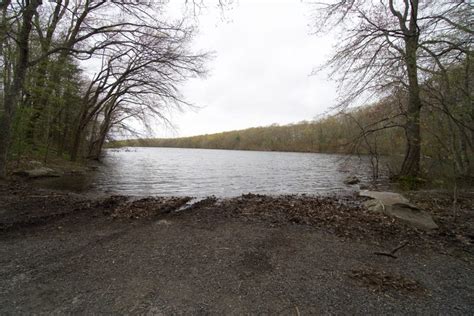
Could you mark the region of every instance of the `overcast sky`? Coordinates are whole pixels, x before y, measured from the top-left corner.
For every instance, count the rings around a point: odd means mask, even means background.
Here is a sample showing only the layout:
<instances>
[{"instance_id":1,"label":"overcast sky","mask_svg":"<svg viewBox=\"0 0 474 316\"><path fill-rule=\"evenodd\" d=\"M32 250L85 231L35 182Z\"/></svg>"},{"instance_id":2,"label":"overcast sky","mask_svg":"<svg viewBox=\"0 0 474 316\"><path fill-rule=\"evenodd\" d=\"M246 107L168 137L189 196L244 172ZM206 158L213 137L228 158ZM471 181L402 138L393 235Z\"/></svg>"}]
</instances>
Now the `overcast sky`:
<instances>
[{"instance_id":1,"label":"overcast sky","mask_svg":"<svg viewBox=\"0 0 474 316\"><path fill-rule=\"evenodd\" d=\"M240 0L224 12L225 19L217 10L210 10L199 15L199 33L192 46L199 50L214 51L214 58L208 62L209 73L207 77L192 79L183 86L182 92L186 100L199 107L196 111L174 112L171 118L177 130L161 129L155 130L155 136L162 137L188 136L268 125L275 123L284 124L311 119L324 112L335 103L336 95L335 84L327 79L327 75L323 73L311 76L312 69L323 63L331 52L332 40L329 36L320 36L310 35L310 8L299 0Z\"/></svg>"}]
</instances>

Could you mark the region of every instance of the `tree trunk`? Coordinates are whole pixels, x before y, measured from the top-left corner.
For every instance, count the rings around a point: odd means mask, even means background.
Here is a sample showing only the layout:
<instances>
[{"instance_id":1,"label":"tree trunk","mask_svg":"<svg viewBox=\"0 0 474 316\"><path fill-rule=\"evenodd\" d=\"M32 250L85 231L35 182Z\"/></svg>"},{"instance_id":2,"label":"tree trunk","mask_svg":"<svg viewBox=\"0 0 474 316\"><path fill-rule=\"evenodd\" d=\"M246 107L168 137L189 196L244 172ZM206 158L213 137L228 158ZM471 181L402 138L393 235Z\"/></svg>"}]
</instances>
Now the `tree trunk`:
<instances>
[{"instance_id":1,"label":"tree trunk","mask_svg":"<svg viewBox=\"0 0 474 316\"><path fill-rule=\"evenodd\" d=\"M88 156L89 159L99 160L101 156L103 146L105 142L105 139L107 135L108 131L108 127L107 124L109 123L104 122L100 130L98 137L93 143Z\"/></svg>"},{"instance_id":2,"label":"tree trunk","mask_svg":"<svg viewBox=\"0 0 474 316\"><path fill-rule=\"evenodd\" d=\"M420 172L421 146L420 129L420 116L421 104L420 91L418 79L417 58L417 52L419 41L418 26L416 25L417 17L418 1L412 1L410 26L404 35L405 45L405 61L408 79L408 92L409 96L407 112L407 121L405 126L405 130L407 141L407 145L405 157L402 166L400 175L404 176L417 177Z\"/></svg>"},{"instance_id":3,"label":"tree trunk","mask_svg":"<svg viewBox=\"0 0 474 316\"><path fill-rule=\"evenodd\" d=\"M82 135L82 129L80 125L78 125L78 126L75 130L73 135L73 142L70 153L70 157L71 161L76 161L78 156L79 150L81 145Z\"/></svg>"},{"instance_id":4,"label":"tree trunk","mask_svg":"<svg viewBox=\"0 0 474 316\"><path fill-rule=\"evenodd\" d=\"M420 169L421 150L420 133L420 113L421 101L419 97L419 92L410 91L409 94L410 94L407 113L407 121L405 126L405 130L407 141L407 146L404 161L402 165L401 172L401 176L411 176L415 177L419 175Z\"/></svg>"},{"instance_id":5,"label":"tree trunk","mask_svg":"<svg viewBox=\"0 0 474 316\"><path fill-rule=\"evenodd\" d=\"M40 0L32 0L27 2L27 4L22 15L22 24L18 35L17 42L18 52L16 64L14 68L13 81L11 85L6 89L4 99L4 112L0 119L0 178L5 178L7 174L7 164L8 150L10 145L12 124L15 114L18 100L23 89L26 73L28 67L29 53L29 38L32 27L32 19L37 10L38 6L41 4Z\"/></svg>"},{"instance_id":6,"label":"tree trunk","mask_svg":"<svg viewBox=\"0 0 474 316\"><path fill-rule=\"evenodd\" d=\"M407 146L404 161L402 165L401 172L401 176L411 176L415 177L419 175L420 169L421 150L420 131L420 116L421 100L419 96L419 92L417 79L415 79L416 83L416 87L412 87L410 83L409 99L407 113L407 121L405 126L405 130L407 141Z\"/></svg>"},{"instance_id":7,"label":"tree trunk","mask_svg":"<svg viewBox=\"0 0 474 316\"><path fill-rule=\"evenodd\" d=\"M46 93L46 89L45 89L49 63L49 59L46 58L40 62L35 70L34 87L32 91L33 96L32 96L30 104L32 112L26 130L25 134L27 142L34 147L35 143L36 131L36 124L38 120L42 114L42 109L41 104L45 104L42 101L43 97L41 96Z\"/></svg>"},{"instance_id":8,"label":"tree trunk","mask_svg":"<svg viewBox=\"0 0 474 316\"><path fill-rule=\"evenodd\" d=\"M7 168L6 163L7 165L8 148L10 144L11 132L11 118L6 116L10 115L5 112L0 118L0 179L6 177L7 173Z\"/></svg>"},{"instance_id":9,"label":"tree trunk","mask_svg":"<svg viewBox=\"0 0 474 316\"><path fill-rule=\"evenodd\" d=\"M73 139L72 146L70 150L70 161L76 161L78 157L79 151L81 147L81 144L84 133L84 131L88 124L90 120L88 116L88 100L89 96L86 94L81 105L81 109L80 114L72 134Z\"/></svg>"}]
</instances>

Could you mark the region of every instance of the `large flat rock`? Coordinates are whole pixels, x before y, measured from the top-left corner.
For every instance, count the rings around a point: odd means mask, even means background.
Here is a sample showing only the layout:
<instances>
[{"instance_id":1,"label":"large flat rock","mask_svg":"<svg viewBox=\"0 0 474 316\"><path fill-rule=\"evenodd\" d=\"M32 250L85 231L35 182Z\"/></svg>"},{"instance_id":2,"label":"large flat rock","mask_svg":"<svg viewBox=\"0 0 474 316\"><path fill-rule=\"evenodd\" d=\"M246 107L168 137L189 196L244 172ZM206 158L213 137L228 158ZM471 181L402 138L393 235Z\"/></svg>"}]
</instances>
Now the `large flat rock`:
<instances>
[{"instance_id":1,"label":"large flat rock","mask_svg":"<svg viewBox=\"0 0 474 316\"><path fill-rule=\"evenodd\" d=\"M374 199L375 199L381 202L385 205L392 205L398 203L409 203L409 200L402 195L398 193L390 192L383 192L375 191L363 190L358 194L361 196L368 197Z\"/></svg>"},{"instance_id":2,"label":"large flat rock","mask_svg":"<svg viewBox=\"0 0 474 316\"><path fill-rule=\"evenodd\" d=\"M406 223L407 224L417 228L428 230L437 229L438 225L434 221L430 214L422 210L411 204L407 198L400 194L392 192L386 192L370 191L364 190L359 193L360 196L368 197L372 199L363 203L367 208L375 212L379 212L397 219Z\"/></svg>"},{"instance_id":3,"label":"large flat rock","mask_svg":"<svg viewBox=\"0 0 474 316\"><path fill-rule=\"evenodd\" d=\"M397 203L386 207L384 213L388 215L398 219L406 223L418 228L428 230L437 229L438 225L434 221L430 214L422 210L415 208L408 204Z\"/></svg>"}]
</instances>

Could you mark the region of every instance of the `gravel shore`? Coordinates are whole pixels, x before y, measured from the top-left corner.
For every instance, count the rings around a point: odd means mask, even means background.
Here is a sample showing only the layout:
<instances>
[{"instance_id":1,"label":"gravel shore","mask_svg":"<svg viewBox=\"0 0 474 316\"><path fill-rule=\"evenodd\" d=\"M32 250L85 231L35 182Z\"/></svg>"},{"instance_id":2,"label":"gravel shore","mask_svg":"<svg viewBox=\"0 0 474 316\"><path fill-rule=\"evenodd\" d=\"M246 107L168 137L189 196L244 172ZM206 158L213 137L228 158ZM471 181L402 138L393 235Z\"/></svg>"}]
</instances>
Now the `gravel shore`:
<instances>
[{"instance_id":1,"label":"gravel shore","mask_svg":"<svg viewBox=\"0 0 474 316\"><path fill-rule=\"evenodd\" d=\"M121 196L92 198L81 195L40 190L20 185L2 184L0 190L0 314L35 313L126 313L173 314L280 314L296 315L317 314L472 314L474 310L474 285L472 236L472 196L460 197L456 215L444 210L442 200L435 204L428 198L415 200L429 210L441 228L433 232L423 232L378 214L367 212L361 205L362 200L354 196L337 197L245 195L230 199L207 198L198 201L180 197L154 197L135 199ZM379 254L390 252L398 247L393 257Z\"/></svg>"}]
</instances>

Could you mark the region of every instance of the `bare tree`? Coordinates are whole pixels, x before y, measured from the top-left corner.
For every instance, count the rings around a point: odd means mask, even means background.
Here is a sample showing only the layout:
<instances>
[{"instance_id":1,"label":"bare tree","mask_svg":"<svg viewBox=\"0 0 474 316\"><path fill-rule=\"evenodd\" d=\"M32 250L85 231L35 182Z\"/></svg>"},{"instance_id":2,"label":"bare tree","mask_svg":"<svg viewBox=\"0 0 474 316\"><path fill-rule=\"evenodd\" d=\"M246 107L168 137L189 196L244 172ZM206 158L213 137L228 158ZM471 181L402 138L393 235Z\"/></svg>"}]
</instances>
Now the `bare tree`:
<instances>
[{"instance_id":1,"label":"bare tree","mask_svg":"<svg viewBox=\"0 0 474 316\"><path fill-rule=\"evenodd\" d=\"M407 94L407 103L404 126L407 142L405 158L402 165L400 175L417 176L420 171L421 145L420 124L420 113L423 103L420 94L420 87L431 74L440 70L442 66L465 58L472 43L472 19L468 18L473 6L467 1L445 1L441 4L430 1L422 2L418 0L384 0L380 1L348 0L338 0L316 4L316 19L321 30L328 26L339 25L342 30L342 37L336 48L336 52L326 65L332 68L332 75L338 79L343 96L340 106L345 107L363 98L386 96L396 90L405 90Z\"/></svg>"},{"instance_id":2,"label":"bare tree","mask_svg":"<svg viewBox=\"0 0 474 316\"><path fill-rule=\"evenodd\" d=\"M99 121L100 127L96 132L91 135L91 144L88 155L92 158L98 158L106 137L111 128L119 126L126 128L126 120L132 118L144 120L149 116L166 119L162 110L172 107L178 107L189 104L182 100L179 94L179 84L190 76L204 74L203 63L207 56L206 54L191 54L187 46L192 34L191 29L184 28L180 23L173 28L169 27L165 30L158 31L154 30L134 36L126 36L129 44L125 50L122 42L119 46L108 46L104 51L104 58L101 69L90 83L84 98L81 112L75 132L71 155L72 160L77 158L84 132L92 121Z\"/></svg>"},{"instance_id":3,"label":"bare tree","mask_svg":"<svg viewBox=\"0 0 474 316\"><path fill-rule=\"evenodd\" d=\"M63 69L51 70L58 65L62 65L71 56L80 60L87 60L98 55L111 54L132 49L138 37L156 32L156 37L169 37L169 32L184 28L184 25L169 25L160 22L158 18L161 2L135 2L80 0L76 1L62 0L44 3L40 0L23 0L13 2L9 1L2 1L1 6L2 19L0 36L8 41L8 49L13 52L11 56L16 56L14 61L8 59L9 67L4 69L3 73L12 72L3 83L5 90L2 102L4 110L0 115L0 178L5 177L8 151L11 140L12 123L18 106L25 101L20 98L24 90L27 72L35 66L36 76L29 76L28 80L32 81L37 95L29 96L30 105L35 111L30 123L33 129L41 115L51 115L42 109L50 107L55 94L51 92L60 90L61 79L65 74ZM2 40L2 58L6 59L3 53L4 43ZM49 132L44 136L49 139Z\"/></svg>"}]
</instances>

